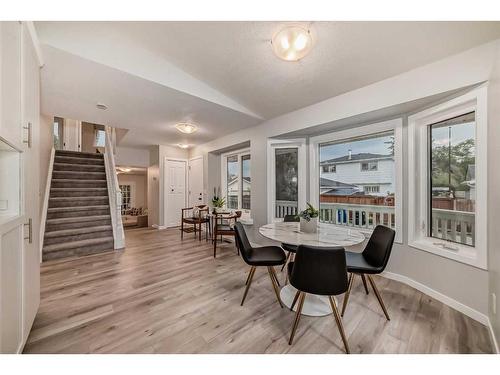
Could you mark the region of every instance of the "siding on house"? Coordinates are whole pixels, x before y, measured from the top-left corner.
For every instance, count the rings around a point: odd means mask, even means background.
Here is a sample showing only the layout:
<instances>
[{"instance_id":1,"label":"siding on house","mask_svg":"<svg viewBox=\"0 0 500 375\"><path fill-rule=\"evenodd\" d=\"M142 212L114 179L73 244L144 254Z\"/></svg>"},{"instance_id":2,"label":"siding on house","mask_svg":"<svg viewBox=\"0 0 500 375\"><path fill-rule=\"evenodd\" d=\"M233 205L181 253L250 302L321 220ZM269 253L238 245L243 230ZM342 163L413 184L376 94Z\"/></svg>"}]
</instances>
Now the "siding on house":
<instances>
[{"instance_id":1,"label":"siding on house","mask_svg":"<svg viewBox=\"0 0 500 375\"><path fill-rule=\"evenodd\" d=\"M322 162L321 165L336 165L336 172L331 172L325 173L321 168L320 175L323 178L348 184L357 185L362 192L364 186L380 186L379 193L369 193L373 195L385 196L388 193L392 194L395 193L394 178L394 160L391 158L384 157L386 158L374 158L361 160L343 161L338 163L334 162ZM377 171L361 171L361 164L364 162L377 162Z\"/></svg>"}]
</instances>

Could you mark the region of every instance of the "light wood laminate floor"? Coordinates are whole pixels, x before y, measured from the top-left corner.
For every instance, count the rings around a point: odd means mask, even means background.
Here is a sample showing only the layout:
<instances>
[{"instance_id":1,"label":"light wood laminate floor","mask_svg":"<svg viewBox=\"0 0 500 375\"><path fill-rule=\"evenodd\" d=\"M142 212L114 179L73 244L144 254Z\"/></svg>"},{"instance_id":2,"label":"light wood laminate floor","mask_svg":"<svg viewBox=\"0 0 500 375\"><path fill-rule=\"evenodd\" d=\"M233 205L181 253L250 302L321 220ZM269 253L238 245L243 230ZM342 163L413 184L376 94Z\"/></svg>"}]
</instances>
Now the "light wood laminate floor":
<instances>
[{"instance_id":1,"label":"light wood laminate floor","mask_svg":"<svg viewBox=\"0 0 500 375\"><path fill-rule=\"evenodd\" d=\"M249 269L237 255L233 244L226 244L218 249L218 257L214 260L211 243L199 242L188 233L181 242L179 230L134 229L126 232L127 250L91 256L46 262L41 268L41 304L24 353L343 353L343 346L333 316L317 317L302 316L292 347L287 344L295 313L278 306L266 269L258 269L244 306L240 306L245 280ZM343 320L352 353L491 353L492 348L487 327L406 285L380 277L375 277L392 319L387 322L373 294L365 295L361 282L357 279ZM285 275L277 270L281 282Z\"/></svg>"}]
</instances>

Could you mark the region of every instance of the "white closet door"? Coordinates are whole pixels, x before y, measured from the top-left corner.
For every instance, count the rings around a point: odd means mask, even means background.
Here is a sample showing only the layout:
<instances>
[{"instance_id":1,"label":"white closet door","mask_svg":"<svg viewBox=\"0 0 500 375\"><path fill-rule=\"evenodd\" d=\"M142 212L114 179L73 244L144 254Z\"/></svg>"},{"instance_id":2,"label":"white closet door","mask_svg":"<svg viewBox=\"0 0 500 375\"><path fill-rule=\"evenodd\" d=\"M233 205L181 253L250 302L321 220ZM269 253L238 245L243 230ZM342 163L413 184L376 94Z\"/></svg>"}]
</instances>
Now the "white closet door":
<instances>
[{"instance_id":1,"label":"white closet door","mask_svg":"<svg viewBox=\"0 0 500 375\"><path fill-rule=\"evenodd\" d=\"M29 238L23 240L23 339L27 339L39 306L40 296L40 266L39 219L40 213L39 180L38 165L40 156L39 149L39 67L36 55L27 29L23 27L22 69L23 73L22 99L22 120L24 127L31 127L31 148L25 143L23 152L24 168L24 210L25 222L29 223L31 218L31 228L24 226L24 238ZM25 130L24 138L28 137Z\"/></svg>"},{"instance_id":2,"label":"white closet door","mask_svg":"<svg viewBox=\"0 0 500 375\"><path fill-rule=\"evenodd\" d=\"M72 151L76 151L80 152L81 150L82 127L80 121L68 119L64 119L64 127L63 136L64 140L63 147L64 150Z\"/></svg>"},{"instance_id":3,"label":"white closet door","mask_svg":"<svg viewBox=\"0 0 500 375\"><path fill-rule=\"evenodd\" d=\"M189 162L189 206L199 205L204 203L203 184L203 158L202 157L198 158L192 159Z\"/></svg>"},{"instance_id":4,"label":"white closet door","mask_svg":"<svg viewBox=\"0 0 500 375\"><path fill-rule=\"evenodd\" d=\"M165 222L167 227L173 227L181 225L181 209L186 207L186 161L170 160L167 159L165 165L165 172L166 182L165 180L166 193Z\"/></svg>"}]
</instances>

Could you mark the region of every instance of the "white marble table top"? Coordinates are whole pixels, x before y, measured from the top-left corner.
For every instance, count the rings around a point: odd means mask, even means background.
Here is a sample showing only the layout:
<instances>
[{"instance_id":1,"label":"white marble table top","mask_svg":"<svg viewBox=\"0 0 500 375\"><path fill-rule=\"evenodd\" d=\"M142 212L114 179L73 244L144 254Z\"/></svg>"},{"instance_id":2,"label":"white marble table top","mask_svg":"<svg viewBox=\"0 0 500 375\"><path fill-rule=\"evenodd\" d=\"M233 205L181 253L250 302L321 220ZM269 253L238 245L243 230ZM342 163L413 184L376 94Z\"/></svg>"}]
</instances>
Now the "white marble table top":
<instances>
[{"instance_id":1,"label":"white marble table top","mask_svg":"<svg viewBox=\"0 0 500 375\"><path fill-rule=\"evenodd\" d=\"M329 224L319 224L317 233L308 233L300 232L299 227L299 223L295 222L278 222L265 225L259 228L259 233L265 237L273 240L294 245L308 245L321 247L352 246L362 242L366 239L361 232L353 229L340 227Z\"/></svg>"}]
</instances>

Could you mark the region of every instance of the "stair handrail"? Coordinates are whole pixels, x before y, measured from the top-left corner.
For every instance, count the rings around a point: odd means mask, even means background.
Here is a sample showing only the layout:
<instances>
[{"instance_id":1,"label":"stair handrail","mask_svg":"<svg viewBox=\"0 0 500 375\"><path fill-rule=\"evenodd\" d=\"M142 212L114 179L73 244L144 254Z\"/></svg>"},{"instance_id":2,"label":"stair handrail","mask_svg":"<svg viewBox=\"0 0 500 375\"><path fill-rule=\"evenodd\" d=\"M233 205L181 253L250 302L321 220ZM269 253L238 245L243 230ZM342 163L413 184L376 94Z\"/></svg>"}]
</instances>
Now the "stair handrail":
<instances>
[{"instance_id":1,"label":"stair handrail","mask_svg":"<svg viewBox=\"0 0 500 375\"><path fill-rule=\"evenodd\" d=\"M45 231L46 224L47 214L49 203L50 192L52 179L53 166L55 158L55 149L56 148L52 147L50 155L48 170L47 175L45 191L43 199L43 205L41 213L40 229L39 233L40 253L40 262L42 262L42 257L43 253L42 251L44 243L44 239Z\"/></svg>"},{"instance_id":2,"label":"stair handrail","mask_svg":"<svg viewBox=\"0 0 500 375\"><path fill-rule=\"evenodd\" d=\"M107 126L105 128L105 151L104 155L106 174L109 201L114 243L114 249L121 249L125 247L125 238L122 220L121 211L122 194L119 185L116 173L116 169L114 157L115 151L113 136L113 131L111 127Z\"/></svg>"}]
</instances>

